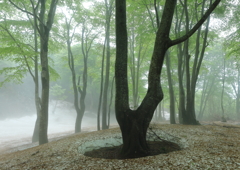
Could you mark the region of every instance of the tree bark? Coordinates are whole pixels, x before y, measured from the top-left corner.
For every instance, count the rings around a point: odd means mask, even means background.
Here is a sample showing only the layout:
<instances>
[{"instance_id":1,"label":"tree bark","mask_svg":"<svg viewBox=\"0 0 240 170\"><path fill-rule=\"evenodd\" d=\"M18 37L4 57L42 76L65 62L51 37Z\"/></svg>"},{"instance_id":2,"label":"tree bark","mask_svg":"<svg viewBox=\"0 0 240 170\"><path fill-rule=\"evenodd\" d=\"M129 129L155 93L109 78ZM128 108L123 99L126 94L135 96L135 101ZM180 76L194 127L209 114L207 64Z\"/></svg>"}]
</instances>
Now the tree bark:
<instances>
[{"instance_id":1,"label":"tree bark","mask_svg":"<svg viewBox=\"0 0 240 170\"><path fill-rule=\"evenodd\" d=\"M35 123L34 130L32 138L32 142L38 142L39 140L39 135L38 137L39 131L39 122L41 107L40 103L41 103L39 95L39 78L38 73L39 75L38 70L38 55L35 55L34 60L34 65L35 69L34 74L35 74L34 78L35 90L35 105L37 114L37 118ZM34 19L34 35L35 45L34 49L35 47L35 49L36 54L38 49L37 34L37 27L36 29L37 23L35 16Z\"/></svg>"},{"instance_id":2,"label":"tree bark","mask_svg":"<svg viewBox=\"0 0 240 170\"><path fill-rule=\"evenodd\" d=\"M39 143L40 145L48 142L47 132L48 128L48 115L49 95L49 79L48 58L48 46L49 34L52 26L58 0L52 0L48 14L48 18L46 24L44 24L45 18L45 10L46 0L41 0L40 3L41 5L40 10L39 21L40 47L41 70L42 89L41 106L40 118L39 127Z\"/></svg>"},{"instance_id":3,"label":"tree bark","mask_svg":"<svg viewBox=\"0 0 240 170\"><path fill-rule=\"evenodd\" d=\"M160 77L164 60L165 54L169 47L182 42L188 39L197 29L194 26L195 31L190 29L191 34L188 33L181 38L176 40L170 40L169 35L171 26L174 12L177 0L167 1L166 0L165 4L162 17L159 28L157 32L152 56L150 64L148 79L148 88L147 93L139 107L135 110L131 110L129 107L129 95L128 88L127 69L128 49L127 51L128 43L126 21L126 0L116 0L116 55L115 68L116 88L115 109L116 117L122 133L123 142L123 146L121 152L121 158L131 158L145 156L149 154L149 149L146 140L146 133L153 116L155 110L160 101L163 99L163 93L160 82Z\"/></svg>"},{"instance_id":4,"label":"tree bark","mask_svg":"<svg viewBox=\"0 0 240 170\"><path fill-rule=\"evenodd\" d=\"M102 58L101 69L101 76L100 87L100 91L99 100L97 114L97 130L98 130L102 129L100 127L100 117L101 111L102 101L103 87L103 83L104 79L103 81L104 74L103 76L104 72L104 67L105 55L105 51L106 37L105 38L102 54Z\"/></svg>"},{"instance_id":5,"label":"tree bark","mask_svg":"<svg viewBox=\"0 0 240 170\"><path fill-rule=\"evenodd\" d=\"M222 115L221 119L223 119L220 121L225 122L226 122L224 108L223 102L224 104L223 100L225 85L225 68L226 62L224 57L223 62L223 71L222 82L222 86L221 99L221 103Z\"/></svg>"},{"instance_id":6,"label":"tree bark","mask_svg":"<svg viewBox=\"0 0 240 170\"><path fill-rule=\"evenodd\" d=\"M237 72L238 70L237 83L237 91L236 106L236 114L238 119L240 119L240 69L238 65L238 69Z\"/></svg>"},{"instance_id":7,"label":"tree bark","mask_svg":"<svg viewBox=\"0 0 240 170\"><path fill-rule=\"evenodd\" d=\"M188 124L193 124L197 125L200 123L196 120L195 109L195 93L196 85L200 69L204 55L205 50L207 46L208 27L210 22L210 17L208 17L207 20L205 32L203 38L203 42L201 43L201 34L202 30L200 26L197 32L196 45L194 60L194 63L192 69L192 74L191 76L190 69L190 60L191 56L189 55L189 51L188 47L189 45L189 41L187 40L185 41L183 49L183 54L185 58L186 79L186 98L180 100L186 100L186 107L182 115L182 121L179 123ZM187 1L185 0L183 5L183 2L182 4L186 17L186 33L190 32L188 28L190 24L188 14ZM205 1L203 1L202 6L202 10L201 17L205 16L204 15L204 11L206 7L206 5ZM203 44L202 45L201 50L200 52L200 44ZM181 108L185 107L182 104ZM213 1L210 1L210 6L212 2ZM180 58L179 62L182 62ZM180 101L180 104L184 103ZM179 51L181 53L182 53L180 49ZM183 87L178 86L181 88Z\"/></svg>"},{"instance_id":8,"label":"tree bark","mask_svg":"<svg viewBox=\"0 0 240 170\"><path fill-rule=\"evenodd\" d=\"M178 57L178 75L179 91L179 109L178 107L179 113L179 120L180 124L183 124L183 120L185 115L186 110L185 107L185 92L183 84L183 77L184 71L183 60L184 62L182 55L183 55L182 52L182 45L180 44L178 44L178 50L179 48Z\"/></svg>"},{"instance_id":9,"label":"tree bark","mask_svg":"<svg viewBox=\"0 0 240 170\"><path fill-rule=\"evenodd\" d=\"M82 120L85 110L86 106L85 105L86 92L87 88L88 70L87 65L89 49L91 48L91 46L92 40L89 44L89 46L87 46L87 44L84 39L84 38L87 39L87 35L85 38L85 24L83 24L82 29L81 46L81 50L82 50L84 66L82 76L82 87L81 89L80 82L81 77L79 75L78 84L78 91L80 94L80 101L79 99L80 105L80 109L78 113L77 112L77 116L75 124L75 133L81 132L81 124Z\"/></svg>"},{"instance_id":10,"label":"tree bark","mask_svg":"<svg viewBox=\"0 0 240 170\"><path fill-rule=\"evenodd\" d=\"M159 83L160 81L160 75L165 53L170 46L169 32L170 30L174 9L172 5L176 6L176 0L174 3L167 1L165 7L165 13L163 13L163 18L159 29L157 33L152 59L151 61L148 79L148 91L140 106L139 106L137 110L133 111L129 108L127 72L127 40L126 17L126 0L117 0L116 3L116 36L117 54L115 67L116 87L116 98L115 103L116 117L119 124L122 132L123 142L123 147L121 153L122 157L129 157L144 156L148 154L149 149L146 142L146 135L147 129L153 116L154 111L159 103L163 98L163 94L162 89Z\"/></svg>"},{"instance_id":11,"label":"tree bark","mask_svg":"<svg viewBox=\"0 0 240 170\"><path fill-rule=\"evenodd\" d=\"M170 57L168 53L166 55L166 64L167 72L168 82L169 88L170 104L170 123L172 124L176 124L175 119L175 101L174 92L172 80L172 75L171 70L170 66L171 68Z\"/></svg>"},{"instance_id":12,"label":"tree bark","mask_svg":"<svg viewBox=\"0 0 240 170\"><path fill-rule=\"evenodd\" d=\"M105 14L106 21L105 25L106 41L106 62L105 75L105 79L103 91L102 109L102 129L108 129L108 119L107 115L108 111L108 100L109 102L108 96L108 92L110 72L110 24L112 13L112 6L113 2L112 0L109 2L106 0L105 1L105 5L106 9Z\"/></svg>"},{"instance_id":13,"label":"tree bark","mask_svg":"<svg viewBox=\"0 0 240 170\"><path fill-rule=\"evenodd\" d=\"M77 116L75 124L75 133L81 131L81 112L79 104L79 98L78 89L77 85L78 86L76 78L75 63L75 62L71 47L72 40L71 37L76 33L74 31L72 36L70 34L70 27L72 19L72 17L68 22L67 18L65 18L65 22L67 30L66 37L67 48L68 54L68 63L72 76L72 82L74 94L74 106ZM76 25L74 29L75 31L75 28L79 25Z\"/></svg>"}]
</instances>

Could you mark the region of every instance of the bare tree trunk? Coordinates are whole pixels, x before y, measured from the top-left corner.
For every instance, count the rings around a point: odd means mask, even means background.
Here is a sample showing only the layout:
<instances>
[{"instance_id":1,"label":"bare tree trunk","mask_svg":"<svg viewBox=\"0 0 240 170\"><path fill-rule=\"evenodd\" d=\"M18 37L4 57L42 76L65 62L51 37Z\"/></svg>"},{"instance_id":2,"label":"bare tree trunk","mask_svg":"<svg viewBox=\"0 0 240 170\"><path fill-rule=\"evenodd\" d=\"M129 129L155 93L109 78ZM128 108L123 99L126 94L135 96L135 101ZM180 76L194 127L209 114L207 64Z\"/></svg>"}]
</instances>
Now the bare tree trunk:
<instances>
[{"instance_id":1,"label":"bare tree trunk","mask_svg":"<svg viewBox=\"0 0 240 170\"><path fill-rule=\"evenodd\" d=\"M113 77L111 87L110 100L110 102L108 108L108 129L110 126L110 121L111 109L113 96L114 94L113 95L114 91L113 92L114 88L115 77Z\"/></svg>"},{"instance_id":2,"label":"bare tree trunk","mask_svg":"<svg viewBox=\"0 0 240 170\"><path fill-rule=\"evenodd\" d=\"M72 52L71 45L72 41L70 33L70 29L72 18L68 21L66 17L65 20L67 30L66 37L68 56L68 65L70 69L72 76L72 82L74 94L74 104L75 110L77 114L77 116L75 126L75 133L79 132L81 129L80 130L81 124L81 113L79 103L78 87L77 87L78 85L76 80L75 63L74 57ZM73 36L75 33L76 32L73 32ZM76 28L78 25L75 26L75 27ZM77 125L77 129L76 127Z\"/></svg>"},{"instance_id":3,"label":"bare tree trunk","mask_svg":"<svg viewBox=\"0 0 240 170\"><path fill-rule=\"evenodd\" d=\"M48 14L48 18L45 26L44 22L45 24L45 10L46 0L41 0L40 3L41 4L39 18L39 25L40 42L40 49L41 69L42 90L41 105L41 110L39 127L39 143L40 145L48 142L47 132L48 128L48 115L49 95L49 79L48 58L48 46L49 34L52 26L58 0L52 0Z\"/></svg>"},{"instance_id":4,"label":"bare tree trunk","mask_svg":"<svg viewBox=\"0 0 240 170\"><path fill-rule=\"evenodd\" d=\"M88 47L86 42L87 36L85 38L85 31L86 27L84 23L85 23L84 21L82 28L81 46L81 50L82 50L84 66L82 76L82 88L80 84L81 77L79 75L78 84L78 91L80 94L80 109L78 113L77 112L77 116L75 124L75 133L81 132L81 124L82 120L85 110L85 102L87 86L88 72L87 64L88 58L88 54L91 47L92 40Z\"/></svg>"},{"instance_id":5,"label":"bare tree trunk","mask_svg":"<svg viewBox=\"0 0 240 170\"><path fill-rule=\"evenodd\" d=\"M110 24L112 13L112 3L113 1L109 4L107 0L105 0L106 14L106 24L105 28L106 32L106 62L105 75L105 79L103 91L102 111L102 129L108 129L107 117L108 109L107 110L108 102L108 93L109 81L110 63Z\"/></svg>"},{"instance_id":6,"label":"bare tree trunk","mask_svg":"<svg viewBox=\"0 0 240 170\"><path fill-rule=\"evenodd\" d=\"M98 105L97 116L97 130L98 130L102 129L100 127L100 117L101 111L102 101L103 87L103 83L104 79L103 78L104 74L103 76L104 71L104 67L105 53L106 37L105 38L103 49L102 56L101 72L101 76L100 89L99 101Z\"/></svg>"},{"instance_id":7,"label":"bare tree trunk","mask_svg":"<svg viewBox=\"0 0 240 170\"><path fill-rule=\"evenodd\" d=\"M178 107L179 111L179 120L180 124L183 124L184 115L186 111L185 106L185 93L183 85L183 78L184 70L183 61L181 55L182 57L182 53L181 50L182 52L181 44L178 44L179 53L178 54L178 75L179 91L179 109Z\"/></svg>"},{"instance_id":8,"label":"bare tree trunk","mask_svg":"<svg viewBox=\"0 0 240 170\"><path fill-rule=\"evenodd\" d=\"M175 101L174 92L172 80L171 73L172 75L171 70L170 66L171 68L171 66L169 53L167 51L166 56L166 64L167 72L168 82L169 88L170 104L170 123L172 124L176 124L175 119Z\"/></svg>"},{"instance_id":9,"label":"bare tree trunk","mask_svg":"<svg viewBox=\"0 0 240 170\"><path fill-rule=\"evenodd\" d=\"M150 64L148 79L148 89L147 93L139 107L135 110L131 110L129 106L129 101L128 80L127 76L128 46L128 40L126 22L126 0L116 0L116 58L115 67L116 89L115 107L116 117L122 133L123 145L121 152L122 158L131 158L145 156L150 152L146 140L146 133L155 110L160 101L163 99L163 93L160 82L160 77L166 51L172 46L182 42L188 39L202 24L218 4L221 1L217 0L207 11L205 16L185 35L175 40L170 40L169 35L173 16L177 0L167 1L165 3L164 10L159 28L157 32L152 56Z\"/></svg>"},{"instance_id":10,"label":"bare tree trunk","mask_svg":"<svg viewBox=\"0 0 240 170\"><path fill-rule=\"evenodd\" d=\"M34 77L35 93L34 92L35 100L35 105L37 114L37 118L35 123L34 130L32 138L32 142L39 142L39 123L41 107L41 103L39 95L39 88L38 65L38 55L35 55L34 60L34 69L35 67L34 74L35 75ZM34 26L33 24L34 30L34 47L36 54L38 50L37 31L37 20L35 16L34 19ZM33 12L35 13L34 9Z\"/></svg>"},{"instance_id":11,"label":"bare tree trunk","mask_svg":"<svg viewBox=\"0 0 240 170\"><path fill-rule=\"evenodd\" d=\"M239 120L240 118L240 70L239 65L237 69L238 69L237 72L238 70L237 81L237 90L236 97L237 95L236 100L236 115Z\"/></svg>"},{"instance_id":12,"label":"bare tree trunk","mask_svg":"<svg viewBox=\"0 0 240 170\"><path fill-rule=\"evenodd\" d=\"M182 118L183 118L181 123L186 124L194 124L196 125L200 123L196 120L195 107L195 92L197 80L204 55L205 50L207 46L208 27L210 22L210 18L208 17L204 35L203 37L202 48L200 53L200 43L201 45L200 39L202 30L201 27L197 30L196 46L194 59L194 63L192 69L192 74L191 76L190 69L190 60L191 56L189 54L189 50L188 48L189 44L189 40L185 41L183 49L183 54L185 58L186 79L186 108L184 114L182 114ZM186 17L186 28L187 33L189 31L190 23L188 15L187 1L185 0L182 4ZM201 17L204 15L204 11L206 6L206 4L204 0L202 4ZM212 3L210 0L210 4ZM195 18L198 19L198 18L199 17Z\"/></svg>"},{"instance_id":13,"label":"bare tree trunk","mask_svg":"<svg viewBox=\"0 0 240 170\"><path fill-rule=\"evenodd\" d=\"M226 120L225 116L223 102L224 104L223 99L224 94L225 82L225 69L226 61L224 57L223 62L223 70L222 85L222 89L221 98L221 102L222 116L221 120L222 119L221 121L223 122L226 122Z\"/></svg>"}]
</instances>

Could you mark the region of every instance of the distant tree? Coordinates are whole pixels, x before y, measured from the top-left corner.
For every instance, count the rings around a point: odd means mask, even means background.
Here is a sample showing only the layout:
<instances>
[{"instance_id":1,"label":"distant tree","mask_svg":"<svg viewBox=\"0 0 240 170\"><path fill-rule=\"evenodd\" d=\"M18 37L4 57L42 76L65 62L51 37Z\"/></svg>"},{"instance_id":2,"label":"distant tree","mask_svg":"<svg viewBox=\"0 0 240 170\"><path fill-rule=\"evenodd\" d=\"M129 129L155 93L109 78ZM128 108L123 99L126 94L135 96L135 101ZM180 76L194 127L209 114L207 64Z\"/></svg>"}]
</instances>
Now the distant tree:
<instances>
[{"instance_id":1,"label":"distant tree","mask_svg":"<svg viewBox=\"0 0 240 170\"><path fill-rule=\"evenodd\" d=\"M86 107L85 102L86 97L87 93L88 75L88 60L90 51L94 40L97 36L97 34L93 32L93 22L91 22L91 12L88 10L83 8L82 4L78 3L74 5L72 2L67 4L71 15L69 16L65 16L64 35L62 38L66 41L67 47L68 65L71 72L72 84L74 95L74 105L77 115L75 123L75 133L81 132L81 126ZM72 42L79 42L80 46L81 47L77 46L79 50L78 49L78 54L74 54L72 47ZM76 68L80 61L83 63L82 72ZM77 33L78 28L81 32L81 34Z\"/></svg>"},{"instance_id":2,"label":"distant tree","mask_svg":"<svg viewBox=\"0 0 240 170\"><path fill-rule=\"evenodd\" d=\"M160 101L163 99L163 93L160 81L160 77L166 51L171 47L184 41L194 34L194 33L203 23L220 2L220 0L216 0L192 29L189 30L186 34L179 38L174 40L170 40L170 30L177 0L166 0L161 20L156 35L155 43L150 65L148 77L148 89L147 93L139 107L132 111L129 106L128 81L127 77L128 57L128 41L126 21L126 0L116 0L116 60L115 67L116 89L115 107L116 117L122 133L123 145L121 152L121 156L124 158L146 156L149 150L146 139L146 133L155 110Z\"/></svg>"},{"instance_id":3,"label":"distant tree","mask_svg":"<svg viewBox=\"0 0 240 170\"><path fill-rule=\"evenodd\" d=\"M30 0L30 2L20 2L22 3L11 1L13 0L8 0L9 3L21 12L26 14L29 20L29 25L33 26L29 30L34 30L32 34L34 38L33 39L32 46L28 44L27 45L32 48L33 54L32 53L34 64L34 73L31 69L31 66L29 61L29 58L25 56L26 51L23 51L22 45L19 45L19 41L15 41L19 48L21 49L27 68L33 79L35 84L35 102L37 113L37 120L35 125L33 137L32 141L34 142L39 140L39 144L43 144L48 142L47 136L48 118L48 112L49 90L49 75L48 54L48 50L49 34L52 27L54 17L58 0L52 0L48 5L45 0L40 0L37 2ZM41 37L40 38L40 53L41 69L42 91L42 96L40 100L38 90L38 51L39 49L38 44L38 40L37 36ZM50 5L47 16L46 13L46 6ZM16 39L12 37L12 39ZM36 136L39 135L39 137ZM17 27L20 28L22 27Z\"/></svg>"},{"instance_id":4,"label":"distant tree","mask_svg":"<svg viewBox=\"0 0 240 170\"><path fill-rule=\"evenodd\" d=\"M196 118L195 111L195 94L198 77L203 59L206 49L209 44L209 29L210 17L208 17L207 22L197 30L197 32L195 36L181 44L177 45L178 66L179 98L179 119L180 123L187 124L199 124ZM181 1L177 8L175 24L175 33L176 37L180 37L182 33L182 29L183 25L186 29L186 32L188 32L194 22L203 16L205 10L208 5L206 0L202 1L202 3L197 5L197 2L184 0L185 1ZM212 4L212 1L209 1L209 4Z\"/></svg>"},{"instance_id":5,"label":"distant tree","mask_svg":"<svg viewBox=\"0 0 240 170\"><path fill-rule=\"evenodd\" d=\"M170 104L169 109L170 107L170 123L172 124L176 124L175 117L175 97L173 85L172 74L170 66L171 68L171 62L169 54L167 52L165 59L166 57L166 64L167 74L168 80L169 90Z\"/></svg>"},{"instance_id":6,"label":"distant tree","mask_svg":"<svg viewBox=\"0 0 240 170\"><path fill-rule=\"evenodd\" d=\"M108 103L110 103L109 99L108 95L109 97L110 71L110 59L111 55L110 46L110 33L111 20L113 13L114 4L114 0L105 0L104 3L105 9L104 14L105 12L104 18L105 16L104 30L105 28L105 38L103 47L102 60L100 89L99 104L98 108L97 123L97 127L99 131L100 129L100 111L102 114L102 129L108 129L109 127L109 116L108 116L110 112L109 108ZM105 70L105 77L104 74L104 68Z\"/></svg>"},{"instance_id":7,"label":"distant tree","mask_svg":"<svg viewBox=\"0 0 240 170\"><path fill-rule=\"evenodd\" d=\"M234 58L235 63L235 67L237 76L234 76L237 78L235 84L232 84L236 97L236 114L238 119L240 119L240 71L239 60L240 50L239 45L240 41L239 36L240 38L240 27L239 22L240 12L239 14L240 6L240 2L238 1L228 1L226 6L225 6L232 15L225 15L228 16L227 19L223 20L226 21L220 26L224 26L226 33L229 33L225 40L225 47L227 50L227 55L232 58ZM232 30L232 32L230 31L227 30ZM235 29L230 29L233 28Z\"/></svg>"},{"instance_id":8,"label":"distant tree","mask_svg":"<svg viewBox=\"0 0 240 170\"><path fill-rule=\"evenodd\" d=\"M226 122L225 115L224 107L223 102L224 104L223 100L225 87L225 80L226 76L225 78L226 70L226 60L224 57L223 62L223 69L222 82L222 86L221 99L221 103L222 115L221 120L222 118L222 122Z\"/></svg>"}]
</instances>

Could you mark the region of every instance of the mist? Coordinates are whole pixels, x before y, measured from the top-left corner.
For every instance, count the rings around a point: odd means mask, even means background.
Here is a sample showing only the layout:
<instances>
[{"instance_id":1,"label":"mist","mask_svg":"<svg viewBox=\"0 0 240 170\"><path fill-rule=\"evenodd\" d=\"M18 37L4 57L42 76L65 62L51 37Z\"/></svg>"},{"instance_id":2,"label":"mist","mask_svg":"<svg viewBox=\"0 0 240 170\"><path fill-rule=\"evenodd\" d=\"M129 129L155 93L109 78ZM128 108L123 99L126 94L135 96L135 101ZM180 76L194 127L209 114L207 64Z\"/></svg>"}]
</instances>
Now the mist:
<instances>
[{"instance_id":1,"label":"mist","mask_svg":"<svg viewBox=\"0 0 240 170\"><path fill-rule=\"evenodd\" d=\"M23 84L16 84L10 83L6 86L0 88L0 131L1 131L0 136L0 151L9 149L15 147L31 143L36 119L37 117L34 102L34 86L31 78L28 76L23 79ZM48 135L49 139L63 136L75 133L74 132L75 123L76 117L76 112L73 104L71 101L61 100L57 100L51 97L49 103L49 114L48 131ZM97 113L93 111L86 111L83 117L82 124L82 131L93 131L97 130ZM112 116L111 119L110 124L116 124L115 116Z\"/></svg>"}]
</instances>

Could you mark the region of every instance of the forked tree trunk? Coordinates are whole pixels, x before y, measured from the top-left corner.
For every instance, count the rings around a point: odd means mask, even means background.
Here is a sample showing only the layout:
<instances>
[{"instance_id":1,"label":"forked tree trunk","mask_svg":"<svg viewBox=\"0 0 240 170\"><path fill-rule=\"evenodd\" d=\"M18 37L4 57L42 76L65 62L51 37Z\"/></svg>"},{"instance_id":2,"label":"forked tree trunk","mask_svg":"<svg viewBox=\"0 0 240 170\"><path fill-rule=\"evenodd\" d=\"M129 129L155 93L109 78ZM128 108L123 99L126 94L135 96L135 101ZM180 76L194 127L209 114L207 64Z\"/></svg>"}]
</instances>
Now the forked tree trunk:
<instances>
[{"instance_id":1,"label":"forked tree trunk","mask_svg":"<svg viewBox=\"0 0 240 170\"><path fill-rule=\"evenodd\" d=\"M124 114L127 116L124 118L125 124L124 122L124 126L121 126L122 135L124 144L122 149L121 152L120 158L129 158L142 157L148 155L149 149L146 139L146 133L150 122L146 119L143 117L139 117L137 116L142 113L138 113L139 111L135 110L137 111L128 110L128 112Z\"/></svg>"},{"instance_id":2,"label":"forked tree trunk","mask_svg":"<svg viewBox=\"0 0 240 170\"><path fill-rule=\"evenodd\" d=\"M70 27L72 23L72 18L69 20L68 21L66 17L65 19L66 28L66 39L68 55L68 65L70 69L72 76L71 74L74 96L74 106L77 116L75 123L75 133L77 133L81 131L81 120L82 120L81 116L81 112L79 104L79 100L78 87L75 68L75 60L72 51L71 47L72 41L71 37L76 33L74 31L72 35L70 35ZM78 26L77 24L74 29Z\"/></svg>"},{"instance_id":3,"label":"forked tree trunk","mask_svg":"<svg viewBox=\"0 0 240 170\"><path fill-rule=\"evenodd\" d=\"M163 92L160 83L160 77L166 51L172 46L187 40L203 23L221 0L216 0L213 6L211 6L202 19L185 35L175 40L170 40L169 36L173 15L177 0L166 1L160 25L156 35L156 39L150 65L148 79L148 89L147 93L139 107L135 110L130 110L127 72L128 50L128 43L126 21L126 0L116 0L116 57L115 68L116 88L115 109L116 117L122 133L123 145L121 152L121 158L128 158L144 156L148 155L149 149L146 140L146 133L153 116L155 110L160 101L163 99Z\"/></svg>"},{"instance_id":4,"label":"forked tree trunk","mask_svg":"<svg viewBox=\"0 0 240 170\"><path fill-rule=\"evenodd\" d=\"M117 54L115 66L116 88L116 98L115 103L116 117L121 129L123 140L123 147L121 153L121 157L125 158L134 157L144 156L148 155L149 149L146 142L146 135L147 129L153 116L155 110L158 104L163 98L163 94L162 89L160 85L160 75L164 59L165 53L170 46L168 37L171 25L174 8L170 8L170 6L175 5L176 1L172 4L168 4L165 8L170 11L169 15L165 14L164 22L162 22L162 26L159 30L157 34L154 51L150 67L148 81L148 91L146 95L138 109L134 111L130 110L129 105L128 83L127 76L127 43L126 12L126 0L116 0L116 41L117 49L116 54Z\"/></svg>"}]
</instances>

